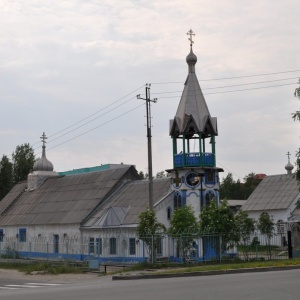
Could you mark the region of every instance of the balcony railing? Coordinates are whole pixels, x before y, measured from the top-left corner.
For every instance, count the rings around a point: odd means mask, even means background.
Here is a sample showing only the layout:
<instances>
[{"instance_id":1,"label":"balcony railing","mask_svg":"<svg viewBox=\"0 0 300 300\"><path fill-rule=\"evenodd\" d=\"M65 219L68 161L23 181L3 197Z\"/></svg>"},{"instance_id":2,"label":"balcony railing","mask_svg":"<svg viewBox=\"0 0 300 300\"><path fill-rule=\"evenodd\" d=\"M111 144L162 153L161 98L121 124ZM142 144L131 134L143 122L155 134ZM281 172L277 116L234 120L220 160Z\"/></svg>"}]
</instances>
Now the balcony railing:
<instances>
[{"instance_id":1,"label":"balcony railing","mask_svg":"<svg viewBox=\"0 0 300 300\"><path fill-rule=\"evenodd\" d=\"M201 154L196 152L194 153L187 153L184 155L183 153L177 154L174 155L174 166L175 168L182 167L191 167L204 166L208 166L212 167L215 166L215 158L213 153L208 153L206 152Z\"/></svg>"}]
</instances>

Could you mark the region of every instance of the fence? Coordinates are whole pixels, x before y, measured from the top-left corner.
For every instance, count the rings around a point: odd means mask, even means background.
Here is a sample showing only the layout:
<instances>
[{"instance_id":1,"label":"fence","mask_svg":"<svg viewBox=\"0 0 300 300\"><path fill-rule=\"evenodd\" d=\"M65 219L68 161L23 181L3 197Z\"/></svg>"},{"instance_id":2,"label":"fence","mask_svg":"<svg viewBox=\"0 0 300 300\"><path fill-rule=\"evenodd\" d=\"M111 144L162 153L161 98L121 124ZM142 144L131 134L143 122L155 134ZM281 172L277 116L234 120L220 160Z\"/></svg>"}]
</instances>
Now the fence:
<instances>
[{"instance_id":1,"label":"fence","mask_svg":"<svg viewBox=\"0 0 300 300\"><path fill-rule=\"evenodd\" d=\"M298 226L291 230L290 249L293 245L293 250L289 256L288 247L288 231L284 228L280 228L268 235L261 234L260 232L254 232L250 235L244 235L240 233L223 234L205 233L200 235L186 233L169 235L163 234L155 236L145 236L137 238L130 235L89 237L85 239L64 239L58 242L55 238L51 239L32 239L24 241L17 240L16 238L4 237L0 243L0 260L7 258L15 259L24 258L51 260L94 261L101 263L105 262L126 263L134 263L146 261L153 262L191 263L208 262L220 262L238 260L244 261L253 260L283 259L300 254L300 231ZM235 239L230 239L233 235Z\"/></svg>"}]
</instances>

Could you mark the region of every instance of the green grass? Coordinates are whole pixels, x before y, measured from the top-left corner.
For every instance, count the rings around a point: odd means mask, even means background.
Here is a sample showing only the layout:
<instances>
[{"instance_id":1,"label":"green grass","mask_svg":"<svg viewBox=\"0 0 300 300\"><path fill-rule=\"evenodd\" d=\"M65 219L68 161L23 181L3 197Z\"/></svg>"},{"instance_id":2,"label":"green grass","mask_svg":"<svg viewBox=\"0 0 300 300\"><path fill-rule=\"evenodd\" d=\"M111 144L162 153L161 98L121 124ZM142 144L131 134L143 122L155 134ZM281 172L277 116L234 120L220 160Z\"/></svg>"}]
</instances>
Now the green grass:
<instances>
[{"instance_id":1,"label":"green grass","mask_svg":"<svg viewBox=\"0 0 300 300\"><path fill-rule=\"evenodd\" d=\"M195 265L186 265L169 263L153 265L145 263L136 264L122 272L127 273L131 271L141 271L149 269L156 270L156 274L159 273L172 273L201 272L210 271L229 270L251 268L272 267L276 267L296 265L300 265L300 258L295 259L273 260L244 262L239 261L220 264L216 263L203 263ZM31 274L33 272L38 272L41 274L55 274L82 273L88 269L81 266L72 266L67 263L69 262L56 264L50 262L30 263L10 263L4 262L0 264L0 269L13 269L18 270L27 274Z\"/></svg>"},{"instance_id":2,"label":"green grass","mask_svg":"<svg viewBox=\"0 0 300 300\"><path fill-rule=\"evenodd\" d=\"M246 262L242 262L222 264L210 264L212 265L204 264L194 266L186 267L185 267L178 269L174 269L164 270L163 273L176 273L195 272L199 272L225 270L243 269L247 268L251 268L274 267L278 267L296 265L300 265L300 259L292 259L288 260L272 260L264 261Z\"/></svg>"},{"instance_id":3,"label":"green grass","mask_svg":"<svg viewBox=\"0 0 300 300\"><path fill-rule=\"evenodd\" d=\"M58 265L50 262L30 263L10 263L4 262L6 263L0 263L0 269L14 269L23 272L27 274L31 274L33 272L38 272L41 274L51 274L55 275L58 274L79 273L83 273L86 269L81 267L68 265L68 263L63 263Z\"/></svg>"}]
</instances>

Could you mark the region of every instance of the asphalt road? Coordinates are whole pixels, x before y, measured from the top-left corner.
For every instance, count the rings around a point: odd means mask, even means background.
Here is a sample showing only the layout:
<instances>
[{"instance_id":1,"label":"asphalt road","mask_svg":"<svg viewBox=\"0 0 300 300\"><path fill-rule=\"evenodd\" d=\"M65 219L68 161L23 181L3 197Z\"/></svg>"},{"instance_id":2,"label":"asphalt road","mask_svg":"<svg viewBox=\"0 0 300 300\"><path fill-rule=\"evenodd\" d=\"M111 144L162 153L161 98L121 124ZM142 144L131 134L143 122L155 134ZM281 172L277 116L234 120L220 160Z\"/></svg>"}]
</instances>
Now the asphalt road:
<instances>
[{"instance_id":1,"label":"asphalt road","mask_svg":"<svg viewBox=\"0 0 300 300\"><path fill-rule=\"evenodd\" d=\"M128 300L153 299L157 300L161 299L166 300L170 299L174 300L225 299L273 299L271 300L282 299L287 300L300 299L300 270L283 271L233 274L180 278L152 279L117 281L112 281L110 276L100 277L95 277L88 280L80 280L53 286L43 286L19 288L10 290L0 289L0 299L19 300L69 300L79 299L83 300L98 299L96 300L107 299L112 300L117 299Z\"/></svg>"}]
</instances>

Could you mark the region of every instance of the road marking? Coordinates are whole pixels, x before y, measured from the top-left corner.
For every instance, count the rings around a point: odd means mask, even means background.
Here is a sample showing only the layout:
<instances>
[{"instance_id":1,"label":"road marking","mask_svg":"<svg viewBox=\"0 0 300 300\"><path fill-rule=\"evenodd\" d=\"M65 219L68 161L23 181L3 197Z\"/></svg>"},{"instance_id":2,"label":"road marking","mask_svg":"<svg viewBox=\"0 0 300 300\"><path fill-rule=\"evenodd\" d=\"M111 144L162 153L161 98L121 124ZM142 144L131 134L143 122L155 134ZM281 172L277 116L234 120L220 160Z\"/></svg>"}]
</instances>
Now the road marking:
<instances>
[{"instance_id":1,"label":"road marking","mask_svg":"<svg viewBox=\"0 0 300 300\"><path fill-rule=\"evenodd\" d=\"M18 285L16 284L6 285L2 287L0 287L0 289L14 289L31 288L40 288L44 287L57 286L62 285L62 283L58 284L60 283L26 283Z\"/></svg>"},{"instance_id":2,"label":"road marking","mask_svg":"<svg viewBox=\"0 0 300 300\"><path fill-rule=\"evenodd\" d=\"M25 284L32 285L47 286L57 286L62 284L56 283L27 283Z\"/></svg>"},{"instance_id":3,"label":"road marking","mask_svg":"<svg viewBox=\"0 0 300 300\"><path fill-rule=\"evenodd\" d=\"M32 286L28 285L24 284L25 285L7 285L5 286L9 287L24 288L22 287L30 288L36 288L41 286L36 286L30 285Z\"/></svg>"}]
</instances>

